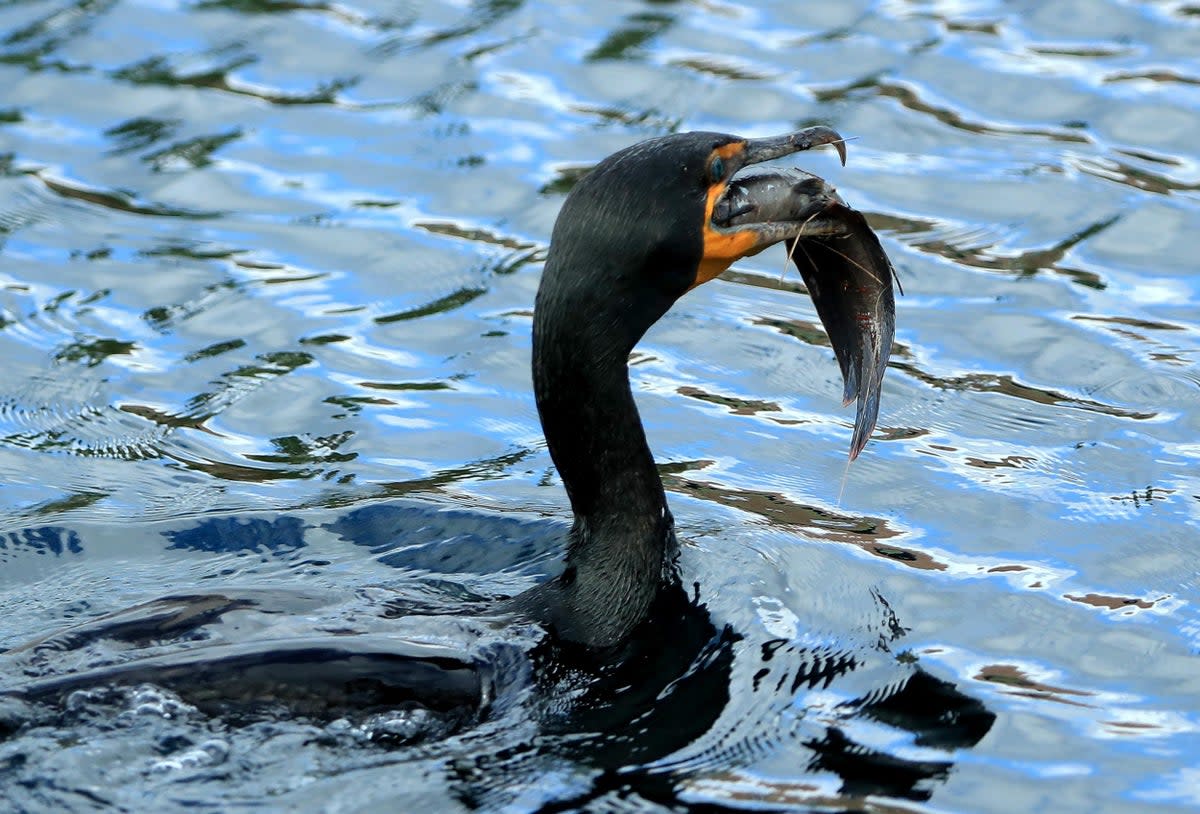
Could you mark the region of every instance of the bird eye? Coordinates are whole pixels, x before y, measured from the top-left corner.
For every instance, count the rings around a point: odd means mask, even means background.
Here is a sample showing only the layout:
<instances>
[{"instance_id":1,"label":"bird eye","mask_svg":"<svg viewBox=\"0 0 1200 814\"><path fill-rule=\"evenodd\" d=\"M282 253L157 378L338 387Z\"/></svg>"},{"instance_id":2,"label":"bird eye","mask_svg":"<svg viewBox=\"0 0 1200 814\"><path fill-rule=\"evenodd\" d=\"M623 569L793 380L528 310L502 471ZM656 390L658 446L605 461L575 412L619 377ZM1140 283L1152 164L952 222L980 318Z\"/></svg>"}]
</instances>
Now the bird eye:
<instances>
[{"instance_id":1,"label":"bird eye","mask_svg":"<svg viewBox=\"0 0 1200 814\"><path fill-rule=\"evenodd\" d=\"M710 162L710 176L712 181L715 182L722 180L724 178L725 170L724 160L719 156L717 156Z\"/></svg>"}]
</instances>

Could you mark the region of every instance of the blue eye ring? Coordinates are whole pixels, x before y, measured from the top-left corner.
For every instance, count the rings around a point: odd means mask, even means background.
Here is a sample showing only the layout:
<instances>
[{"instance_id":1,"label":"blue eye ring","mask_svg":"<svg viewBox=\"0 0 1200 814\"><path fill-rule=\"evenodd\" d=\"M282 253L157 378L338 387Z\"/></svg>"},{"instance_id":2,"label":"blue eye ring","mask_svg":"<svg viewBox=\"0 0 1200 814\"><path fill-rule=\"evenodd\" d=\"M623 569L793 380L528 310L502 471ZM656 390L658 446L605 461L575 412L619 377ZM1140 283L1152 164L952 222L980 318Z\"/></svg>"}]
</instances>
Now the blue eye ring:
<instances>
[{"instance_id":1,"label":"blue eye ring","mask_svg":"<svg viewBox=\"0 0 1200 814\"><path fill-rule=\"evenodd\" d=\"M725 174L725 165L723 159L719 156L715 156L711 162L709 167L710 177L713 182L717 182L723 179Z\"/></svg>"}]
</instances>

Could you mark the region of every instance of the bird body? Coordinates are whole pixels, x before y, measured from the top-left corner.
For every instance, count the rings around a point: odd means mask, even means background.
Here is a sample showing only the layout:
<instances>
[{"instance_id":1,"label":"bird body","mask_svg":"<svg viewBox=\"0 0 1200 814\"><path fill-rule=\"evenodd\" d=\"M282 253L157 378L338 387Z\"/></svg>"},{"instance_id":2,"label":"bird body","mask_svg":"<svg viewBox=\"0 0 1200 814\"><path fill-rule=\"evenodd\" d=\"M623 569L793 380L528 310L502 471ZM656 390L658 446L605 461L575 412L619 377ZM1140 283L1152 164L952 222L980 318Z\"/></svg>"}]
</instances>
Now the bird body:
<instances>
[{"instance_id":1,"label":"bird body","mask_svg":"<svg viewBox=\"0 0 1200 814\"><path fill-rule=\"evenodd\" d=\"M735 260L783 240L849 241L845 249L879 241L821 178L794 171L737 176L744 167L822 144L835 144L844 161L842 138L830 128L816 127L785 136L758 140L705 132L670 135L636 144L603 160L572 189L556 221L534 311L532 367L535 398L548 447L569 496L574 516L561 575L517 598L517 606L546 622L562 640L600 649L618 644L643 620L662 589L678 589L677 546L672 517L630 388L626 360L646 331L688 290L718 275ZM839 360L870 343L854 337L859 329L891 342L891 313L885 309L859 325L838 325ZM891 267L881 249L864 255L879 267L866 271L886 283L887 304L891 302ZM824 295L853 312L868 293L853 287ZM866 358L875 392L887 359ZM875 423L873 411L864 429L863 442ZM833 249L824 255L839 257L851 254Z\"/></svg>"}]
</instances>

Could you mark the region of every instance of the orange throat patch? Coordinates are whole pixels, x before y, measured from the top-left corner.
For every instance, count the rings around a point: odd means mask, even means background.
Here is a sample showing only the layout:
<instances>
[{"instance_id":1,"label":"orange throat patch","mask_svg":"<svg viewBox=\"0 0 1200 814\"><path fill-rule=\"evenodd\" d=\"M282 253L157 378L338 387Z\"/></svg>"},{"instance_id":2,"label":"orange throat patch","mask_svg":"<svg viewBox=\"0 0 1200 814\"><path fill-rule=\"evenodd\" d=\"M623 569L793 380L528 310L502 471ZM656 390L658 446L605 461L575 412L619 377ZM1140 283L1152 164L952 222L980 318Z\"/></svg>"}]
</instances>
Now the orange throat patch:
<instances>
[{"instance_id":1,"label":"orange throat patch","mask_svg":"<svg viewBox=\"0 0 1200 814\"><path fill-rule=\"evenodd\" d=\"M703 229L703 252L692 289L713 279L725 271L734 261L753 253L758 247L758 235L750 230L739 232L719 232L713 229L711 220L716 203L727 187L727 180L712 185L709 189L706 202ZM718 156L728 159L744 150L746 142L736 142L719 147L715 152Z\"/></svg>"}]
</instances>

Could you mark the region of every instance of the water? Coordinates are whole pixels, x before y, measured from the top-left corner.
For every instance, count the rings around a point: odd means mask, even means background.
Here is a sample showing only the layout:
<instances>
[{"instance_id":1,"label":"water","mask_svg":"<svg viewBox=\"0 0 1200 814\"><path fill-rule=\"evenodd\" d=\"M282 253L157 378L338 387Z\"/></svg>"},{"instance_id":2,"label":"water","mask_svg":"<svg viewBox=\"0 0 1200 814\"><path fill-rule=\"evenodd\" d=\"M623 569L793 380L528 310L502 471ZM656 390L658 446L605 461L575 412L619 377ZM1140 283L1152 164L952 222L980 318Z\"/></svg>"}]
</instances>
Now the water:
<instances>
[{"instance_id":1,"label":"water","mask_svg":"<svg viewBox=\"0 0 1200 814\"><path fill-rule=\"evenodd\" d=\"M1109 812L1194 810L1200 803L1196 545L1200 513L1200 295L1193 242L1200 227L1200 6L1185 2L606 3L149 3L5 2L0 22L0 638L2 687L42 687L43 694L0 701L0 790L16 811L454 808L647 811L684 803L748 809ZM553 573L569 508L541 439L528 378L530 311L546 244L565 191L592 162L631 142L678 128L770 135L819 122L853 137L845 170L827 150L794 162L829 179L878 229L905 285L877 436L846 473L851 423L832 351L780 248L759 255L685 297L639 346L632 382L684 542L684 569L710 613L673 622L709 648L642 663L651 695L627 697L606 685L537 664L540 632L488 617L488 605ZM452 693L440 710L402 698L416 664Z\"/></svg>"}]
</instances>

